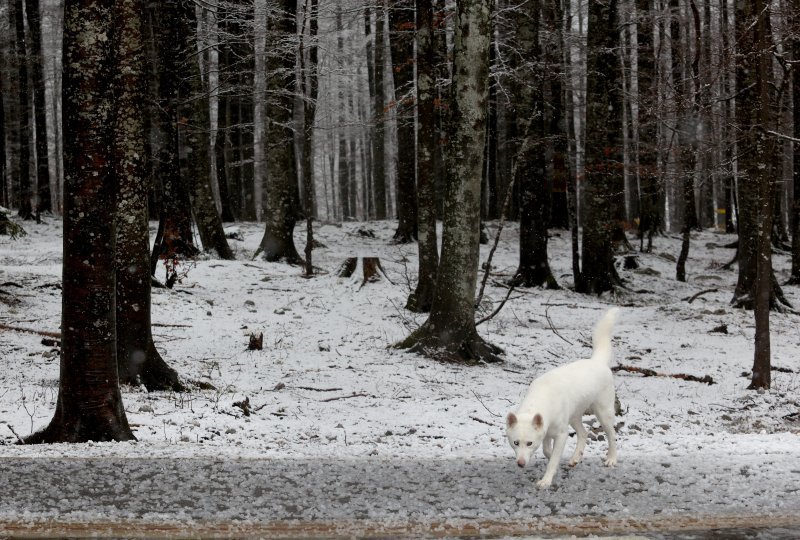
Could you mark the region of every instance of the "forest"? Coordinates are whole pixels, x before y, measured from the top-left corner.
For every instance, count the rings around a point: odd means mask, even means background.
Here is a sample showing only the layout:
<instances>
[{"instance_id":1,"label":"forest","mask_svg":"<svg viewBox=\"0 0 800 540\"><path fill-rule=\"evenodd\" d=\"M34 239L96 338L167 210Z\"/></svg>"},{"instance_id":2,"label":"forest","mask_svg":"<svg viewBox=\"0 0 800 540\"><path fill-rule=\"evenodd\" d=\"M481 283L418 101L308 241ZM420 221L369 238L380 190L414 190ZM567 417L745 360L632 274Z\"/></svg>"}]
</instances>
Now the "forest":
<instances>
[{"instance_id":1,"label":"forest","mask_svg":"<svg viewBox=\"0 0 800 540\"><path fill-rule=\"evenodd\" d=\"M792 0L0 0L0 458L18 456L296 456L344 459L355 456L507 458L502 420L534 375L589 354L592 327L609 306L623 309L613 342L621 462L628 452L655 452L679 468L674 441L725 455L730 466L754 466L765 447L794 460L800 427L798 314L800 255L800 1ZM714 485L684 489L690 498L710 490L712 514L730 492ZM588 424L592 456L605 444L597 426ZM775 486L793 482L765 466ZM67 449L87 441L123 443ZM10 512L0 505L0 530Z\"/></svg>"}]
</instances>

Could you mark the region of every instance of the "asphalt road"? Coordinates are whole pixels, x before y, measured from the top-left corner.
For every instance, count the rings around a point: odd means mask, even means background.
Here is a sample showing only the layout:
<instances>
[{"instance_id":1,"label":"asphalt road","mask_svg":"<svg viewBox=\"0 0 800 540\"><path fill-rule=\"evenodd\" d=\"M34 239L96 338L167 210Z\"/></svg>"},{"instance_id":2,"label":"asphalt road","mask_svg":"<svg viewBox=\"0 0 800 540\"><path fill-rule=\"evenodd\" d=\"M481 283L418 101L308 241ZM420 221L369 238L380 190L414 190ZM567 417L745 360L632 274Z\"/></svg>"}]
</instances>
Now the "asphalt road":
<instances>
[{"instance_id":1,"label":"asphalt road","mask_svg":"<svg viewBox=\"0 0 800 540\"><path fill-rule=\"evenodd\" d=\"M525 470L519 470L512 461L355 459L346 461L276 460L0 458L0 537L53 536L148 537L328 537L528 535L607 533L626 534L674 531L725 529L784 531L775 538L800 538L800 462L797 455L713 456L698 454L693 460L681 455L622 461L615 470L602 467L598 458L589 458L574 469L562 467L551 490L538 490L534 484L544 468L544 460Z\"/></svg>"}]
</instances>

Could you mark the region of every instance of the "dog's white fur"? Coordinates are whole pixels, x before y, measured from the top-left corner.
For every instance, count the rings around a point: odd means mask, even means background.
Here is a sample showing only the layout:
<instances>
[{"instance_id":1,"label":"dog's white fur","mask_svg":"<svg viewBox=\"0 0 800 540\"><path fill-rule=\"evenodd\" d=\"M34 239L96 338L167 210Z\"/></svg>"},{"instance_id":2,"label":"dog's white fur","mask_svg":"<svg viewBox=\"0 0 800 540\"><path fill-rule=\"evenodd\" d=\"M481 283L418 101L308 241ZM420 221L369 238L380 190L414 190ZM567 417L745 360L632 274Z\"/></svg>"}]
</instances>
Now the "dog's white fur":
<instances>
[{"instance_id":1,"label":"dog's white fur","mask_svg":"<svg viewBox=\"0 0 800 540\"><path fill-rule=\"evenodd\" d=\"M618 308L611 308L596 325L593 335L593 353L591 358L577 361L551 370L533 381L524 399L516 411L508 414L506 422L507 439L515 452L518 466L523 468L530 461L534 451L541 445L544 455L549 459L544 476L537 484L540 488L550 486L557 469L568 435L568 427L572 425L577 435L577 445L569 463L570 467L576 465L582 457L587 438L587 432L582 423L582 415L588 411L595 415L605 432L608 442L608 452L605 465L612 468L617 462L614 416L615 393L610 363L612 358L611 341L611 332L618 316Z\"/></svg>"}]
</instances>

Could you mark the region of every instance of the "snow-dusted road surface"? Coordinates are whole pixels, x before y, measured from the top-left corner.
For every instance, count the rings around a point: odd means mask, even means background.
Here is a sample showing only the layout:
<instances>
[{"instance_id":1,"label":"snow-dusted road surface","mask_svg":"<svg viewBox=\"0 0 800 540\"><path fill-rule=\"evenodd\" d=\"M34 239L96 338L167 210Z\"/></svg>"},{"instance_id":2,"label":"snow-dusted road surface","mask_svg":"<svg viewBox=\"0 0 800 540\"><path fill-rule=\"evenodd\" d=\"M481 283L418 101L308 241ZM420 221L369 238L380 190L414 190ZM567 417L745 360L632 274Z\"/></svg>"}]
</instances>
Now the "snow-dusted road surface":
<instances>
[{"instance_id":1,"label":"snow-dusted road surface","mask_svg":"<svg viewBox=\"0 0 800 540\"><path fill-rule=\"evenodd\" d=\"M591 458L574 469L562 468L553 489L539 490L533 486L545 463L541 460L523 472L510 460L401 460L379 459L326 460L256 459L216 460L212 459L0 458L0 535L25 536L29 534L174 537L259 536L329 537L334 536L424 535L637 533L657 531L741 527L781 527L800 536L800 465L795 454L768 454L749 457L699 454L694 458L649 455L644 459L627 459L614 469L603 468L597 458Z\"/></svg>"}]
</instances>

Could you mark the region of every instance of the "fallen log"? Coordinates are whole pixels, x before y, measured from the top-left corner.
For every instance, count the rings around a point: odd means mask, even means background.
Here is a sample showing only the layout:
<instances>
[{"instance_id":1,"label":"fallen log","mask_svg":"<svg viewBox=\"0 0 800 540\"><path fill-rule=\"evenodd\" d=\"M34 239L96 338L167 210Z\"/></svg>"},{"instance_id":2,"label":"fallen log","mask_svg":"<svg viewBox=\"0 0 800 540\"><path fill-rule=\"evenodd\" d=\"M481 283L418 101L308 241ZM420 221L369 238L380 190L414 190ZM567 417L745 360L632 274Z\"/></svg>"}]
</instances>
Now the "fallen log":
<instances>
[{"instance_id":1,"label":"fallen log","mask_svg":"<svg viewBox=\"0 0 800 540\"><path fill-rule=\"evenodd\" d=\"M679 373L675 374L663 373L647 368L619 364L611 368L613 372L622 371L642 374L645 377L664 377L680 379L684 380L704 383L710 385L716 384L711 376L707 375L700 377L694 375Z\"/></svg>"},{"instance_id":2,"label":"fallen log","mask_svg":"<svg viewBox=\"0 0 800 540\"><path fill-rule=\"evenodd\" d=\"M52 338L61 339L61 333L55 332L44 331L33 329L13 326L7 325L0 323L0 330L5 330L25 333L29 333Z\"/></svg>"}]
</instances>

